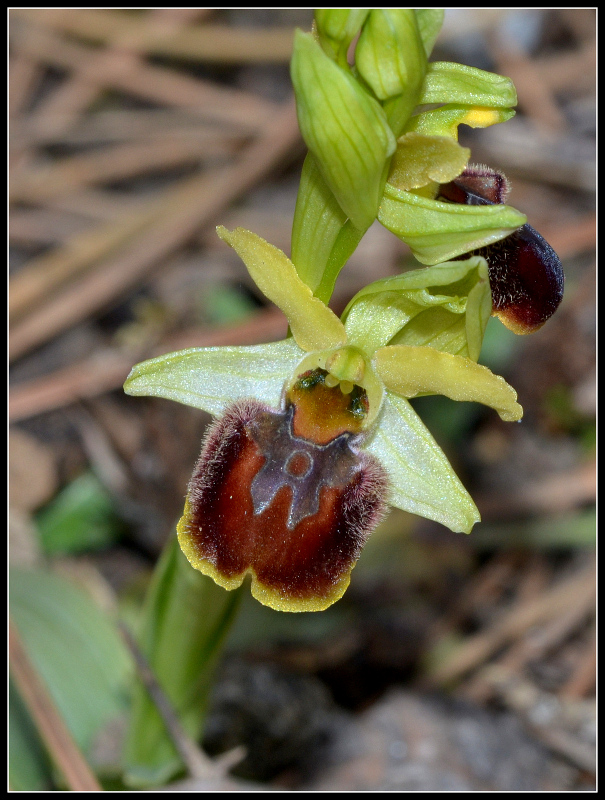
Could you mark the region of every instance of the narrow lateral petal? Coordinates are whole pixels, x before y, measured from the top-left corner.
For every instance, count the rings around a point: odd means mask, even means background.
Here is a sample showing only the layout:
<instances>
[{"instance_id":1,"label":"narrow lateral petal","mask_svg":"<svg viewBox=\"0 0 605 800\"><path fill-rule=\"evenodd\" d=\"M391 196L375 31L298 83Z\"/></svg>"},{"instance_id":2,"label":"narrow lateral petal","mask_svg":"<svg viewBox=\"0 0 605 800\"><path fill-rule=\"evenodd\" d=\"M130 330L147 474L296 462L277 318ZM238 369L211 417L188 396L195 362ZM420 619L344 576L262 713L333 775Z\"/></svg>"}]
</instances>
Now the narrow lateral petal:
<instances>
[{"instance_id":1,"label":"narrow lateral petal","mask_svg":"<svg viewBox=\"0 0 605 800\"><path fill-rule=\"evenodd\" d=\"M280 308L287 317L294 339L303 350L310 351L336 347L346 342L346 335L343 324L333 311L313 295L312 291L300 278L295 267L283 252L252 232L242 228L229 231L220 225L217 229L218 235L237 252L244 262L251 276L259 288L268 299Z\"/></svg>"},{"instance_id":2,"label":"narrow lateral petal","mask_svg":"<svg viewBox=\"0 0 605 800\"><path fill-rule=\"evenodd\" d=\"M495 375L486 367L478 364L468 358L441 352L429 347L395 345L384 347L377 351L375 358L375 367L387 390L408 398L423 394L441 394L454 400L478 402L495 409L504 421L515 421L520 420L524 412L517 402L517 395L513 388L500 376Z\"/></svg>"},{"instance_id":3,"label":"narrow lateral petal","mask_svg":"<svg viewBox=\"0 0 605 800\"><path fill-rule=\"evenodd\" d=\"M403 398L387 393L376 430L366 450L378 459L388 473L390 484L389 503L401 509L436 521L456 532L469 533L475 523L480 520L480 515L470 496L458 478L445 455L408 401Z\"/></svg>"},{"instance_id":4,"label":"narrow lateral petal","mask_svg":"<svg viewBox=\"0 0 605 800\"><path fill-rule=\"evenodd\" d=\"M214 415L221 413L228 404L245 397L254 397L273 406L278 404L285 381L300 360L303 354L292 338L273 343L246 347L226 347L192 348L167 354L142 362L134 367L124 385L125 394L137 396L154 396L169 399L204 410Z\"/></svg>"}]
</instances>

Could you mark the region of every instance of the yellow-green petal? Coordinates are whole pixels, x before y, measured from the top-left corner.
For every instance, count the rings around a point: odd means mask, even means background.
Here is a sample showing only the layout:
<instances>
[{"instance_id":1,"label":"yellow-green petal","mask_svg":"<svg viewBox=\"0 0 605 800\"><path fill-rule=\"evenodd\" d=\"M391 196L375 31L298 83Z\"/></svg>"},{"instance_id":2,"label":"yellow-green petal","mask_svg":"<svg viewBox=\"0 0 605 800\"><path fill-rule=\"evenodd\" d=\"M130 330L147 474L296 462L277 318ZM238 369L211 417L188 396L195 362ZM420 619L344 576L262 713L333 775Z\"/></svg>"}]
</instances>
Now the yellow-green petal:
<instances>
[{"instance_id":1,"label":"yellow-green petal","mask_svg":"<svg viewBox=\"0 0 605 800\"><path fill-rule=\"evenodd\" d=\"M415 132L426 135L447 136L458 140L458 126L464 124L472 128L485 128L508 120L515 116L515 110L504 108L495 108L487 106L471 106L452 104L448 104L437 108L422 111L410 119L406 126L406 132Z\"/></svg>"},{"instance_id":2,"label":"yellow-green petal","mask_svg":"<svg viewBox=\"0 0 605 800\"><path fill-rule=\"evenodd\" d=\"M376 371L388 390L404 397L410 398L422 394L441 394L454 400L478 402L495 409L504 421L519 421L523 414L523 409L517 402L517 392L500 376L494 375L489 369L467 358L437 351L430 347L418 347L401 345L383 347L376 352L374 364Z\"/></svg>"},{"instance_id":3,"label":"yellow-green petal","mask_svg":"<svg viewBox=\"0 0 605 800\"><path fill-rule=\"evenodd\" d=\"M446 183L459 176L465 168L470 157L470 149L461 146L450 137L440 136L426 136L412 131L398 138L397 149L392 159L388 183L398 189L406 191L425 186L431 182Z\"/></svg>"},{"instance_id":4,"label":"yellow-green petal","mask_svg":"<svg viewBox=\"0 0 605 800\"><path fill-rule=\"evenodd\" d=\"M455 532L469 533L480 517L477 509L469 494L459 480L447 458L408 401L400 397L387 393L375 433L365 449L378 459L389 475L390 484L389 503L408 512L439 522Z\"/></svg>"},{"instance_id":5,"label":"yellow-green petal","mask_svg":"<svg viewBox=\"0 0 605 800\"><path fill-rule=\"evenodd\" d=\"M263 294L283 311L288 320L293 337L301 349L309 351L336 347L345 343L346 335L343 324L331 309L313 295L312 291L301 279L292 263L283 252L252 232L242 228L238 228L230 232L221 225L217 229L218 235L235 250L244 262L251 276Z\"/></svg>"}]
</instances>

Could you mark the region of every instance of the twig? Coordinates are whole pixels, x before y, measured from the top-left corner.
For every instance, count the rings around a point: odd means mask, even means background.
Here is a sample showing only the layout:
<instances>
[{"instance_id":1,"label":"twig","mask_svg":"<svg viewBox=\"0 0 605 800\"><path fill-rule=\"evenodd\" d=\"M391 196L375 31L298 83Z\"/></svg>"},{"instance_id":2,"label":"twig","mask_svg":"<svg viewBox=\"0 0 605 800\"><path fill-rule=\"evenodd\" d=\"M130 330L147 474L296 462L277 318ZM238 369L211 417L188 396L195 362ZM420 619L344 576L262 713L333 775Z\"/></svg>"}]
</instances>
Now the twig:
<instances>
[{"instance_id":1,"label":"twig","mask_svg":"<svg viewBox=\"0 0 605 800\"><path fill-rule=\"evenodd\" d=\"M104 307L134 285L162 259L189 239L199 227L208 223L234 199L247 190L270 169L280 162L299 140L299 131L293 102L289 102L267 122L265 135L251 144L237 161L216 173L208 173L188 180L171 192L164 204L164 214L158 218L154 215L153 224L147 226L134 242L114 258L99 264L93 273L68 286L65 291L16 325L11 333L10 356L16 358L94 312Z\"/></svg>"},{"instance_id":2,"label":"twig","mask_svg":"<svg viewBox=\"0 0 605 800\"><path fill-rule=\"evenodd\" d=\"M53 165L40 167L34 165L18 173L10 183L10 201L43 203L50 197L69 194L91 184L122 180L147 172L168 169L187 163L198 163L203 159L213 155L225 156L234 153L224 143L216 140L212 143L214 152L209 148L208 139L172 138L156 141L109 145L93 152L65 158Z\"/></svg>"},{"instance_id":3,"label":"twig","mask_svg":"<svg viewBox=\"0 0 605 800\"><path fill-rule=\"evenodd\" d=\"M150 666L127 627L120 622L119 627L126 644L134 659L141 680L163 720L167 730L174 744L190 775L197 778L206 778L216 774L216 767L185 731L171 702L158 682Z\"/></svg>"},{"instance_id":4,"label":"twig","mask_svg":"<svg viewBox=\"0 0 605 800\"><path fill-rule=\"evenodd\" d=\"M564 731L552 729L546 726L528 725L532 733L539 739L551 750L564 758L580 769L588 772L593 775L596 773L596 753L594 748L587 744L578 740Z\"/></svg>"},{"instance_id":5,"label":"twig","mask_svg":"<svg viewBox=\"0 0 605 800\"><path fill-rule=\"evenodd\" d=\"M570 700L583 697L594 688L596 684L597 654L596 650L597 646L596 637L596 625L593 624L591 633L584 650L580 657L579 662L566 683L564 684L559 693L562 698Z\"/></svg>"},{"instance_id":6,"label":"twig","mask_svg":"<svg viewBox=\"0 0 605 800\"><path fill-rule=\"evenodd\" d=\"M576 767L594 774L596 766L596 758L595 747L581 740L565 727L569 724L569 711L558 703L555 697L538 689L534 684L514 674L510 667L499 665L488 665L482 671L484 684L495 691L500 701L519 716L530 733L555 753L563 757ZM552 711L543 723L536 722L536 715L541 707L551 707Z\"/></svg>"},{"instance_id":7,"label":"twig","mask_svg":"<svg viewBox=\"0 0 605 800\"><path fill-rule=\"evenodd\" d=\"M9 652L11 669L20 693L53 760L64 776L71 791L101 791L102 789L70 733L41 679L30 660L15 625L11 621L9 632Z\"/></svg>"},{"instance_id":8,"label":"twig","mask_svg":"<svg viewBox=\"0 0 605 800\"><path fill-rule=\"evenodd\" d=\"M111 45L126 40L136 43L136 48L150 54L185 59L233 64L248 63L287 63L291 55L294 30L290 28L254 29L241 29L215 24L191 25L180 30L173 30L168 38L160 28L147 18L133 20L121 11L72 9L67 12L61 9L45 9L41 10L18 10L19 16L63 32Z\"/></svg>"},{"instance_id":9,"label":"twig","mask_svg":"<svg viewBox=\"0 0 605 800\"><path fill-rule=\"evenodd\" d=\"M152 141L159 139L177 141L184 139L194 139L204 143L211 154L229 152L240 145L245 133L202 119L188 111L163 108L162 109L112 110L92 111L73 122L69 129L64 130L64 120L56 120L50 115L41 120L31 115L13 122L10 129L11 139L30 146L59 143L73 145L97 145L101 142Z\"/></svg>"},{"instance_id":10,"label":"twig","mask_svg":"<svg viewBox=\"0 0 605 800\"><path fill-rule=\"evenodd\" d=\"M91 105L103 88L102 76L108 71L112 71L117 52L112 48L107 48L100 52L96 52L88 59L75 68L71 76L63 82L55 91L48 95L30 117L43 127L56 133L67 130L81 112ZM197 15L196 9L151 9L146 20L155 25L164 35L168 35L180 25L186 24L191 17ZM136 67L139 56L133 49L132 35L122 35L121 39L114 44L122 49L119 58L125 70L130 66ZM48 19L48 14L44 15L44 11L39 15L43 19Z\"/></svg>"},{"instance_id":11,"label":"twig","mask_svg":"<svg viewBox=\"0 0 605 800\"><path fill-rule=\"evenodd\" d=\"M502 619L487 630L468 638L444 661L428 672L421 682L431 685L442 685L458 679L484 662L502 646L540 622L556 617L568 609L571 603L587 602L594 597L596 589L595 584L596 573L594 564L569 579L558 584L529 603L518 603L504 615Z\"/></svg>"},{"instance_id":12,"label":"twig","mask_svg":"<svg viewBox=\"0 0 605 800\"><path fill-rule=\"evenodd\" d=\"M56 371L52 374L17 385L9 392L9 418L12 423L53 409L60 408L82 399L90 398L121 387L134 363L148 354L130 355L115 352L99 353L87 360ZM237 326L209 331L192 330L182 332L165 341L155 351L154 355L190 347L234 345L244 343L249 344L280 339L285 336L287 326L282 313L276 310L268 310Z\"/></svg>"},{"instance_id":13,"label":"twig","mask_svg":"<svg viewBox=\"0 0 605 800\"><path fill-rule=\"evenodd\" d=\"M41 29L27 27L27 36L16 37L18 46L25 54L42 62L68 70L82 71L83 76L99 87L111 88L134 94L139 97L157 103L188 110L202 118L233 126L248 133L257 133L276 109L276 104L244 91L218 86L212 82L179 74L175 71L141 62L129 63L126 70L123 59L114 58L110 68L101 75L94 72L90 48L67 40Z\"/></svg>"}]
</instances>

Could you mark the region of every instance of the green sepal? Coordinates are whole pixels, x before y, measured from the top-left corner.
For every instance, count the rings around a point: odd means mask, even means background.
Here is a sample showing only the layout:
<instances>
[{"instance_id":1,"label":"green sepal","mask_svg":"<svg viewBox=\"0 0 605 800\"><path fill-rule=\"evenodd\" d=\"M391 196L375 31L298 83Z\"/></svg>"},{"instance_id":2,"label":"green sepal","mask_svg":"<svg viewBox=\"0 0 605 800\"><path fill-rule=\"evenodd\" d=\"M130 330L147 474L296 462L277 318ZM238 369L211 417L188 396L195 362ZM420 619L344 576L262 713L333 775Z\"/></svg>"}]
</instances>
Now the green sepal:
<instances>
[{"instance_id":1,"label":"green sepal","mask_svg":"<svg viewBox=\"0 0 605 800\"><path fill-rule=\"evenodd\" d=\"M509 78L465 65L449 62L432 62L428 67L421 98L418 104L451 103L475 106L502 107L514 107L517 103L517 94L513 83Z\"/></svg>"},{"instance_id":2,"label":"green sepal","mask_svg":"<svg viewBox=\"0 0 605 800\"><path fill-rule=\"evenodd\" d=\"M377 101L366 92L353 77L328 57L311 35L296 31L293 56L291 63L291 75L295 91L299 124L305 142L316 158L322 174L342 209L356 227L364 232L375 219L386 179L389 158L395 150L396 142L383 110Z\"/></svg>"},{"instance_id":3,"label":"green sepal","mask_svg":"<svg viewBox=\"0 0 605 800\"><path fill-rule=\"evenodd\" d=\"M421 263L430 265L439 263L503 239L526 223L526 217L512 207L501 205L470 206L437 201L399 190L386 183L383 199L379 210L378 219L383 225L410 246L414 255Z\"/></svg>"},{"instance_id":4,"label":"green sepal","mask_svg":"<svg viewBox=\"0 0 605 800\"><path fill-rule=\"evenodd\" d=\"M478 360L485 331L491 312L491 296L486 262L482 257L474 256L464 261L447 262L380 280L366 286L350 301L343 315L348 341L370 353L389 344L405 344L413 346L429 346L442 351Z\"/></svg>"},{"instance_id":5,"label":"green sepal","mask_svg":"<svg viewBox=\"0 0 605 800\"><path fill-rule=\"evenodd\" d=\"M460 146L452 137L442 136L428 136L410 131L399 138L396 151L391 162L388 183L398 189L406 191L426 186L432 183L447 183L461 174L465 168L470 157L470 149Z\"/></svg>"},{"instance_id":6,"label":"green sepal","mask_svg":"<svg viewBox=\"0 0 605 800\"><path fill-rule=\"evenodd\" d=\"M342 65L346 64L347 51L350 44L361 28L370 12L370 9L316 9L314 16L320 43L325 52L330 56L335 58Z\"/></svg>"},{"instance_id":7,"label":"green sepal","mask_svg":"<svg viewBox=\"0 0 605 800\"><path fill-rule=\"evenodd\" d=\"M406 132L415 132L429 136L447 136L458 140L458 125L464 124L472 128L483 128L510 120L515 114L515 110L504 108L491 108L487 106L470 106L454 104L448 104L438 108L422 111L409 119L405 128Z\"/></svg>"},{"instance_id":8,"label":"green sepal","mask_svg":"<svg viewBox=\"0 0 605 800\"><path fill-rule=\"evenodd\" d=\"M374 435L366 449L377 458L388 473L391 485L388 503L405 511L437 521L455 532L469 533L476 522L480 521L480 515L470 496L461 483L445 455L407 400L392 394L386 395Z\"/></svg>"},{"instance_id":9,"label":"green sepal","mask_svg":"<svg viewBox=\"0 0 605 800\"><path fill-rule=\"evenodd\" d=\"M430 57L434 45L442 26L444 17L444 9L437 9L430 8L426 9L415 9L416 18L419 32L423 43L427 59Z\"/></svg>"},{"instance_id":10,"label":"green sepal","mask_svg":"<svg viewBox=\"0 0 605 800\"><path fill-rule=\"evenodd\" d=\"M244 397L253 397L274 407L278 406L284 383L304 354L292 338L281 341L257 346L194 348L178 351L147 360L138 364L133 368L124 385L124 393L135 396L156 396L176 401L218 415L231 403Z\"/></svg>"},{"instance_id":11,"label":"green sepal","mask_svg":"<svg viewBox=\"0 0 605 800\"><path fill-rule=\"evenodd\" d=\"M224 226L217 226L217 234L236 251L245 264L253 280L266 297L280 308L288 320L292 335L299 347L306 351L318 350L338 346L346 342L346 335L341 322L334 312L313 294L310 288L300 277L290 259L279 249L256 234L243 228L237 228L232 231L227 230Z\"/></svg>"}]
</instances>

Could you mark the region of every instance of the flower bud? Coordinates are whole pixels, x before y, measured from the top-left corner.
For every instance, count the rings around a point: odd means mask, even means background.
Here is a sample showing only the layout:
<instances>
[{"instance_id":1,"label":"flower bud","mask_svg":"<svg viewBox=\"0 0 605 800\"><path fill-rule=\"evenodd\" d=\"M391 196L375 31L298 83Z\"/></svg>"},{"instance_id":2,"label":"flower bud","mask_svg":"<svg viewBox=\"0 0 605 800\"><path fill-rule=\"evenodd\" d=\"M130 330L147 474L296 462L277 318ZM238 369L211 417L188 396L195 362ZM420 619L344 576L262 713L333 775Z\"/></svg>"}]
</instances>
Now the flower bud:
<instances>
[{"instance_id":1,"label":"flower bud","mask_svg":"<svg viewBox=\"0 0 605 800\"><path fill-rule=\"evenodd\" d=\"M325 52L329 55L344 56L346 59L346 53L350 44L361 28L370 12L370 9L316 9L314 15L320 42Z\"/></svg>"},{"instance_id":2,"label":"flower bud","mask_svg":"<svg viewBox=\"0 0 605 800\"><path fill-rule=\"evenodd\" d=\"M414 9L373 9L363 29L356 50L356 66L360 74L383 105L392 130L398 136L418 102L427 67L425 48L419 32Z\"/></svg>"}]
</instances>

